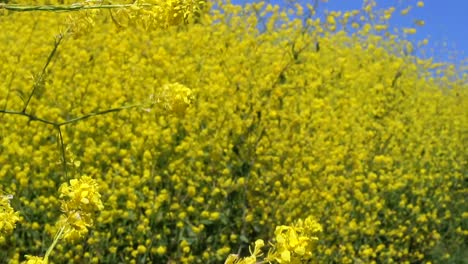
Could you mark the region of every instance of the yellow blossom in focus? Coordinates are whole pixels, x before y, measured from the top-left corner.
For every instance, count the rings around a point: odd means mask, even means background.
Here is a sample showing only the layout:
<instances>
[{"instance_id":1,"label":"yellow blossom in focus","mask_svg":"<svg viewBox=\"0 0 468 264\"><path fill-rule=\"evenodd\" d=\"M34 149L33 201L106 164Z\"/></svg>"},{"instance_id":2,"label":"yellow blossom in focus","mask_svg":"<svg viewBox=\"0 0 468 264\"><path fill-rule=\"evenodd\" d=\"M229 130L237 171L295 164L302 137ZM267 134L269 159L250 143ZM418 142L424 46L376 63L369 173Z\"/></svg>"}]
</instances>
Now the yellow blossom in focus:
<instances>
[{"instance_id":1,"label":"yellow blossom in focus","mask_svg":"<svg viewBox=\"0 0 468 264\"><path fill-rule=\"evenodd\" d=\"M278 226L275 231L276 242L274 245L274 249L275 253L272 255L268 255L269 260L275 259L278 263L299 263L298 261L306 260L312 256L312 252L313 242L318 240L317 233L323 231L320 225L310 217L307 217L304 221L300 220L293 226Z\"/></svg>"},{"instance_id":2,"label":"yellow blossom in focus","mask_svg":"<svg viewBox=\"0 0 468 264\"><path fill-rule=\"evenodd\" d=\"M79 179L74 179L70 180L70 184L64 183L59 187L60 196L63 200L61 202L61 209L63 213L56 225L58 232L62 236L57 239L63 238L71 240L75 240L82 237L88 233L88 228L93 225L96 212L102 210L104 207L100 198L101 196L98 190L98 185L95 180L88 176L84 176Z\"/></svg>"},{"instance_id":3,"label":"yellow blossom in focus","mask_svg":"<svg viewBox=\"0 0 468 264\"><path fill-rule=\"evenodd\" d=\"M98 191L98 185L95 180L88 176L84 176L79 179L74 179L70 180L70 184L65 183L61 185L59 190L61 198L66 198L62 204L62 210L67 211L79 210L86 212L91 212L103 209L103 205L100 198L101 196Z\"/></svg>"},{"instance_id":4,"label":"yellow blossom in focus","mask_svg":"<svg viewBox=\"0 0 468 264\"><path fill-rule=\"evenodd\" d=\"M162 104L161 106L167 111L174 114L179 115L183 115L188 107L193 103L194 97L192 91L187 87L181 84L177 83L173 83L171 84L167 84L162 87L158 97L156 103Z\"/></svg>"}]
</instances>

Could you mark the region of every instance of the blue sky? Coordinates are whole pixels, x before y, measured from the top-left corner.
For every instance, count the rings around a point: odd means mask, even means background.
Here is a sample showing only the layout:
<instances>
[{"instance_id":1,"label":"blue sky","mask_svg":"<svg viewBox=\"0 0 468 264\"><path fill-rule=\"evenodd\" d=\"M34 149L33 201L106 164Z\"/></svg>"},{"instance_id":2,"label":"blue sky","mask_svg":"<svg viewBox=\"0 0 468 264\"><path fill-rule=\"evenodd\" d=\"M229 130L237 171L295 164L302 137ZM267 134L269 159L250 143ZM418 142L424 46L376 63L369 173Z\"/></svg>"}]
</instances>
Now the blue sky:
<instances>
[{"instance_id":1,"label":"blue sky","mask_svg":"<svg viewBox=\"0 0 468 264\"><path fill-rule=\"evenodd\" d=\"M396 11L391 21L390 27L414 27L413 21L416 19L421 19L425 21L425 25L421 27L416 27L419 31L409 39L416 41L429 38L429 45L425 48L427 55L435 58L435 60L455 63L459 63L467 58L468 50L468 0L429 0L423 1L425 6L419 9L416 5L419 0L377 0L378 6L384 7L393 6L406 7L409 5L413 7L407 16L402 16ZM342 11L361 8L364 0L329 0L327 4L319 0L319 11L329 10ZM255 2L251 0L233 0L233 3ZM313 3L315 0L300 0L299 3ZM284 4L283 0L272 0L271 3Z\"/></svg>"}]
</instances>

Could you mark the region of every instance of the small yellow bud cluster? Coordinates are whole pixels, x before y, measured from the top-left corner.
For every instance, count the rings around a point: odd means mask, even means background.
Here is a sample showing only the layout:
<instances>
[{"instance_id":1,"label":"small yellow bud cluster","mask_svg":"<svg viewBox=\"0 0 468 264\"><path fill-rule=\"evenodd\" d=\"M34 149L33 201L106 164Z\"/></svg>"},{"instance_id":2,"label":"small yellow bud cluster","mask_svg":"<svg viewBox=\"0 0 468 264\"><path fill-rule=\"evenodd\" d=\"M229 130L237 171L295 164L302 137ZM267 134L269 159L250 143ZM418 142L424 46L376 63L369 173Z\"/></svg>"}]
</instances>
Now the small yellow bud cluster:
<instances>
[{"instance_id":1,"label":"small yellow bud cluster","mask_svg":"<svg viewBox=\"0 0 468 264\"><path fill-rule=\"evenodd\" d=\"M75 179L71 180L69 185L65 182L60 188L60 197L65 199L62 202L61 209L63 212L58 222L59 228L64 228L63 233L63 238L72 240L86 235L88 231L88 227L92 226L95 212L103 209L103 205L100 198L100 194L98 192L98 186L95 180L88 176L82 176L79 180Z\"/></svg>"},{"instance_id":2,"label":"small yellow bud cluster","mask_svg":"<svg viewBox=\"0 0 468 264\"><path fill-rule=\"evenodd\" d=\"M12 232L15 227L16 222L20 220L19 215L19 213L14 211L10 204L10 200L11 196L3 195L1 196L0 197L0 241L3 241L5 239L4 236Z\"/></svg>"},{"instance_id":3,"label":"small yellow bud cluster","mask_svg":"<svg viewBox=\"0 0 468 264\"><path fill-rule=\"evenodd\" d=\"M159 95L155 99L157 101L153 102L164 110L177 115L183 115L188 107L191 105L194 99L193 93L190 88L178 83L170 83L172 84L167 84L162 87Z\"/></svg>"}]
</instances>

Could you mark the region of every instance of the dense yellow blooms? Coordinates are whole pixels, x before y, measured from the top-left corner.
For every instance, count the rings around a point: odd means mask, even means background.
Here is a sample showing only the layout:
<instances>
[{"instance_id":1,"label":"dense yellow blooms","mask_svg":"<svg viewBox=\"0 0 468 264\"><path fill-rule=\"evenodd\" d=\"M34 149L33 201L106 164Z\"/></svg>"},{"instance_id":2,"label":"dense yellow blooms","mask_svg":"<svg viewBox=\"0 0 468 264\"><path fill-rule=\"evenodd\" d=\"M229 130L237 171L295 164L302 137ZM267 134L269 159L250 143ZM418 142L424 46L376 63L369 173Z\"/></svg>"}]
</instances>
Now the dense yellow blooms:
<instances>
[{"instance_id":1,"label":"dense yellow blooms","mask_svg":"<svg viewBox=\"0 0 468 264\"><path fill-rule=\"evenodd\" d=\"M25 255L44 255L43 249L53 241L48 231L80 237L80 242L60 241L49 256L52 263L220 263L227 261L263 261L269 254L264 249L271 245L272 262L297 260L304 255L312 263L455 263L464 261L466 238L466 146L468 126L467 75L462 71L463 67L410 56L417 47L389 27L388 20L402 11L397 7L379 11L379 5L370 4L357 11L322 13L311 5L302 7L290 5L291 10L267 3L253 3L242 6L219 2L208 2L196 21L169 26L157 27L144 1L140 1L131 8L71 12L13 12L2 10L0 38L0 101L0 181L2 192L15 195L10 205L24 219L1 242L0 263L19 263L26 260ZM296 221L312 215L324 230L318 235L305 235L306 219L301 225ZM40 121L65 122L110 109L120 109L57 127ZM45 72L41 75L59 33L63 38ZM78 33L80 16L88 16L90 24L72 38L67 33ZM185 9L174 9L175 19L180 22ZM250 241L256 241L254 259L249 251ZM25 112L21 114L34 86L35 90ZM111 1L131 5L135 1Z\"/></svg>"},{"instance_id":2,"label":"dense yellow blooms","mask_svg":"<svg viewBox=\"0 0 468 264\"><path fill-rule=\"evenodd\" d=\"M61 185L59 191L60 193L62 214L56 225L61 232L64 239L70 239L72 240L80 238L84 236L88 233L88 227L93 226L96 211L101 211L104 207L101 200L101 196L98 191L98 185L95 180L88 176L83 176L79 179L74 179L70 180L70 184L65 183Z\"/></svg>"},{"instance_id":3,"label":"dense yellow blooms","mask_svg":"<svg viewBox=\"0 0 468 264\"><path fill-rule=\"evenodd\" d=\"M88 176L83 176L79 179L74 179L70 180L70 184L65 183L61 185L59 190L60 196L63 200L62 205L62 212L78 211L87 212L92 212L96 210L102 210L103 206L101 201L101 197L98 191L98 186L95 180Z\"/></svg>"}]
</instances>

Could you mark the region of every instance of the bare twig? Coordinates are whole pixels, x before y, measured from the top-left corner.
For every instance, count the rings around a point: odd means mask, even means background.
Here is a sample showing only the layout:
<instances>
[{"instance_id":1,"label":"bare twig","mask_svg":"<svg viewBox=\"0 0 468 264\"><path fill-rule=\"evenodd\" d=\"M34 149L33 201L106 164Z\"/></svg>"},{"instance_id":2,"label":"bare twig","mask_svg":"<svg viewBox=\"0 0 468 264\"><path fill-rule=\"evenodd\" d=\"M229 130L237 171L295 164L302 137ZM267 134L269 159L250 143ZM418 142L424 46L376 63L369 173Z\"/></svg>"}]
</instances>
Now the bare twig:
<instances>
[{"instance_id":1,"label":"bare twig","mask_svg":"<svg viewBox=\"0 0 468 264\"><path fill-rule=\"evenodd\" d=\"M56 126L57 130L58 130L60 142L61 150L62 159L63 163L62 162L64 170L65 178L68 178L68 173L67 166L66 155L65 148L63 140L63 135L60 126Z\"/></svg>"}]
</instances>

